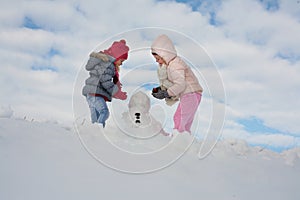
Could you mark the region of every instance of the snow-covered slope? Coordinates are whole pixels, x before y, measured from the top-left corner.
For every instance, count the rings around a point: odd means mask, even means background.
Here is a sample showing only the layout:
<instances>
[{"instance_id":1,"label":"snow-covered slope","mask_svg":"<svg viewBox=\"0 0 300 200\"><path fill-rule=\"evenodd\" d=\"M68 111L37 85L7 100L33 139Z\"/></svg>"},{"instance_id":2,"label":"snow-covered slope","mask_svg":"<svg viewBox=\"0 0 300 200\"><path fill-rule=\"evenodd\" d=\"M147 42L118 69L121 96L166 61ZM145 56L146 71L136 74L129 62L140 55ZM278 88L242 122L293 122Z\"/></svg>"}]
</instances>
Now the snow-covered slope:
<instances>
[{"instance_id":1,"label":"snow-covered slope","mask_svg":"<svg viewBox=\"0 0 300 200\"><path fill-rule=\"evenodd\" d=\"M23 120L0 118L0 199L7 200L17 200L21 199L30 200L53 200L68 199L77 200L110 199L151 200L155 199L224 200L236 199L245 200L262 199L283 200L298 200L300 196L299 186L300 182L300 149L293 149L280 154L259 148L249 147L241 141L225 141L219 142L209 156L199 161L197 155L197 150L200 143L196 142L184 155L170 166L152 173L135 175L123 173L109 168L103 165L89 154L81 143L75 131L64 128L57 124L33 122ZM100 132L90 136L96 142Z\"/></svg>"}]
</instances>

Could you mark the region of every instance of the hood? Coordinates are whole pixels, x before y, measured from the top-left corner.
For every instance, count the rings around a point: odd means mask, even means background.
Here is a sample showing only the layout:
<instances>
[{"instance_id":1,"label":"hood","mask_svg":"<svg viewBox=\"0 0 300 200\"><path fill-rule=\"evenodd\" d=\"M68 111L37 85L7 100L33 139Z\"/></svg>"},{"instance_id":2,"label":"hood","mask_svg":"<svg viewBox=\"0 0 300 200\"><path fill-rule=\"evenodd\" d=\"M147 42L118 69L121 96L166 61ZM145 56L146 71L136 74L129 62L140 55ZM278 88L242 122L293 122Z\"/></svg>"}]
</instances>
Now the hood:
<instances>
[{"instance_id":1,"label":"hood","mask_svg":"<svg viewBox=\"0 0 300 200\"><path fill-rule=\"evenodd\" d=\"M90 55L90 57L85 67L87 71L91 71L94 70L97 65L101 66L102 68L106 67L105 68L112 64L115 60L114 58L110 56L100 52L92 52Z\"/></svg>"},{"instance_id":2,"label":"hood","mask_svg":"<svg viewBox=\"0 0 300 200\"><path fill-rule=\"evenodd\" d=\"M177 55L177 53L173 43L168 36L164 35L159 35L154 41L151 46L151 49L152 53L155 53L162 57L168 64L173 58L175 58Z\"/></svg>"}]
</instances>

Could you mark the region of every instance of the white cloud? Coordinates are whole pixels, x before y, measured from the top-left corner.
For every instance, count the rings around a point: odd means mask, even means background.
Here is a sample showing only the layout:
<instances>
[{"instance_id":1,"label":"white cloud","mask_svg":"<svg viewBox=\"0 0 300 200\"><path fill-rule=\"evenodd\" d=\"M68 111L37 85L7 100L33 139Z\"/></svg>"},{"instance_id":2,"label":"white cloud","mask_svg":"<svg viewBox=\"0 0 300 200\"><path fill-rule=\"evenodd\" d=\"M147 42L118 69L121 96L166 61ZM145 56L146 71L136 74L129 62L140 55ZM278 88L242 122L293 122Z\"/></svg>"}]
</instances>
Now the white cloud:
<instances>
[{"instance_id":1,"label":"white cloud","mask_svg":"<svg viewBox=\"0 0 300 200\"><path fill-rule=\"evenodd\" d=\"M299 19L297 20L299 23L300 11L299 9L300 3L299 1L289 1L282 0L278 1L280 2L280 11L295 18L295 19Z\"/></svg>"},{"instance_id":2,"label":"white cloud","mask_svg":"<svg viewBox=\"0 0 300 200\"><path fill-rule=\"evenodd\" d=\"M299 127L296 122L296 115L299 115L299 93L298 95L299 83L298 79L299 73L299 62L294 63L277 57L278 52L289 53L299 55L299 46L297 36L300 32L299 26L297 20L281 11L273 12L269 12L263 9L259 3L254 1L226 1L220 10L217 14L218 17L223 23L220 27L219 31L224 30L225 37L221 37L214 42L208 41L206 44L209 51L215 59L216 63L220 65L223 78L228 98L228 103L245 116L254 115L261 118L270 126L288 132L299 133Z\"/></svg>"}]
</instances>

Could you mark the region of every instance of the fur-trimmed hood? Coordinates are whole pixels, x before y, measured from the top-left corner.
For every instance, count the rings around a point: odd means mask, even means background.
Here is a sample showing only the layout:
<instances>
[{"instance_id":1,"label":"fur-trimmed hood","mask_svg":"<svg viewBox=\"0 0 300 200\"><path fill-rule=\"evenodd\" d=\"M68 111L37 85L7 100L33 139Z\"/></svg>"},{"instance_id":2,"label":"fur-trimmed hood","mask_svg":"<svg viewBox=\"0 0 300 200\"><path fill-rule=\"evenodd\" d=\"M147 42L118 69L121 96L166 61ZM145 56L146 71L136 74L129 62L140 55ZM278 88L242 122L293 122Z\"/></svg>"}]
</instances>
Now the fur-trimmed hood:
<instances>
[{"instance_id":1,"label":"fur-trimmed hood","mask_svg":"<svg viewBox=\"0 0 300 200\"><path fill-rule=\"evenodd\" d=\"M116 61L114 60L116 59L111 56L106 54L105 54L102 52L93 52L90 54L90 58L91 57L97 58L105 62L111 61L112 62Z\"/></svg>"}]
</instances>

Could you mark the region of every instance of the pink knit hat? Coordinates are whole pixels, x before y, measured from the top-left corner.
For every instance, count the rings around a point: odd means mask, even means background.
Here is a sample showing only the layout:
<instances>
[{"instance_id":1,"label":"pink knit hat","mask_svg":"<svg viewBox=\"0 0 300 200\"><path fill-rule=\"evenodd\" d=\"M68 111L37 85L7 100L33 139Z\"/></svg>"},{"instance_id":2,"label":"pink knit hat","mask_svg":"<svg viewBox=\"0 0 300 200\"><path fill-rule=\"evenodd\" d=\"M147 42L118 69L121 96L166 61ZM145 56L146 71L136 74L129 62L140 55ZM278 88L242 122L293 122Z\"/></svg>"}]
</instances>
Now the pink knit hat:
<instances>
[{"instance_id":1,"label":"pink knit hat","mask_svg":"<svg viewBox=\"0 0 300 200\"><path fill-rule=\"evenodd\" d=\"M123 40L117 41L115 41L108 49L103 51L104 53L113 57L117 60L116 61L120 59L125 59L125 61L128 57L128 54L129 48L126 44L126 41L122 39Z\"/></svg>"}]
</instances>

